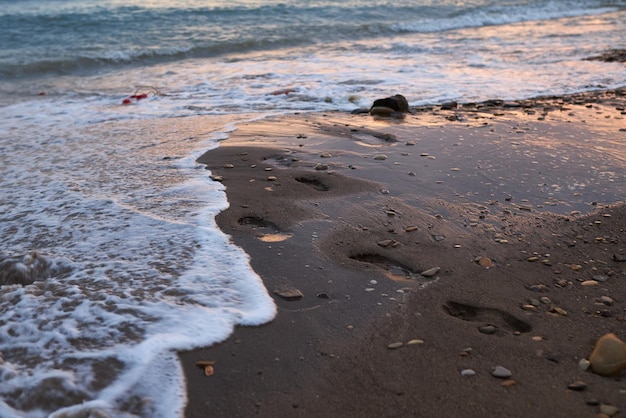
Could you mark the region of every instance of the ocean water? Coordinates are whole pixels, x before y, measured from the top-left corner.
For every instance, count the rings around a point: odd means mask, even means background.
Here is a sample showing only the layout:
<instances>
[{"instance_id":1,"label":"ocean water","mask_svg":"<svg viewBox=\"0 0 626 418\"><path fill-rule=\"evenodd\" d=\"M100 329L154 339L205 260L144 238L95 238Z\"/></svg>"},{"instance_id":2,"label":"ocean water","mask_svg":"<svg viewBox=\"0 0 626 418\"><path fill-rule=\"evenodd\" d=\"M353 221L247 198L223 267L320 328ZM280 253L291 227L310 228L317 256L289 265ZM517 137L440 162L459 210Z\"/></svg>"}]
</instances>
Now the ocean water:
<instances>
[{"instance_id":1,"label":"ocean water","mask_svg":"<svg viewBox=\"0 0 626 418\"><path fill-rule=\"evenodd\" d=\"M249 266L249 257L215 226L214 216L228 205L222 185L211 181L194 159L226 138L240 121L277 113L365 107L377 98L402 92L413 105L456 100L515 99L626 86L625 65L583 60L612 48L626 48L626 0L613 0L333 1L67 0L0 0L0 417L87 416L181 417L186 403L184 378L175 352L213 344L228 337L234 326L263 324L275 316L275 307L260 279ZM200 136L137 134L131 127L152 125L196 115L211 117L214 125Z\"/></svg>"}]
</instances>

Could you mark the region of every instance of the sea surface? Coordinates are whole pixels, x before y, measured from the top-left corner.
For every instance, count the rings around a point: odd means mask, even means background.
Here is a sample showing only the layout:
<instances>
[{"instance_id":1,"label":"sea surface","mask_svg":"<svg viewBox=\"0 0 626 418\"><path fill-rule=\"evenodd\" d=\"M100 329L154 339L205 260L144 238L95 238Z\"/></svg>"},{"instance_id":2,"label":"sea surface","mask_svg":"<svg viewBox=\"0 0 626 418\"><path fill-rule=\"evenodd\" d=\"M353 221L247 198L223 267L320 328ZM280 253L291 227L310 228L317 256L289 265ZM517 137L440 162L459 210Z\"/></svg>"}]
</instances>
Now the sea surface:
<instances>
[{"instance_id":1,"label":"sea surface","mask_svg":"<svg viewBox=\"0 0 626 418\"><path fill-rule=\"evenodd\" d=\"M249 263L249 257L215 226L214 216L229 205L221 184L213 182L195 159L220 143L241 121L280 113L368 107L374 99L400 93L413 105L492 99L518 99L626 86L625 64L583 60L613 48L626 48L626 0L410 0L241 1L157 0L0 0L0 417L91 416L168 418L182 416L186 402L185 381L176 353L225 340L237 325L258 325L273 319L276 307ZM196 136L131 134L110 127L139 122L149 124L197 115L214 118L213 128Z\"/></svg>"}]
</instances>

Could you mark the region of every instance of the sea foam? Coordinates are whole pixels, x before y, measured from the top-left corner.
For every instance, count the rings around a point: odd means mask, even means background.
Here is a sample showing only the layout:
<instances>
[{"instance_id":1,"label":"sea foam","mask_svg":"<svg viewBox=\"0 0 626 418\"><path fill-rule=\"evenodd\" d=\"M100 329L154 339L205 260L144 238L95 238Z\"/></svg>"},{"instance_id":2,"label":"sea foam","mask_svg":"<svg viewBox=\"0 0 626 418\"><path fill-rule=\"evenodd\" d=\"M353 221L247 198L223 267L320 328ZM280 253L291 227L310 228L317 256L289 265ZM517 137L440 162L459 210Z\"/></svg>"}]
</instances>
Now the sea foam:
<instances>
[{"instance_id":1,"label":"sea foam","mask_svg":"<svg viewBox=\"0 0 626 418\"><path fill-rule=\"evenodd\" d=\"M115 124L90 123L66 103L66 113L48 111L47 117L32 113L32 104L21 103L7 109L6 136L1 142L6 151L0 169L4 201L0 209L0 234L3 238L3 252L0 256L3 283L0 302L0 416L83 416L89 410L102 416L181 417L185 402L184 379L176 351L208 346L228 337L236 325L257 325L272 320L276 309L260 279L250 268L248 256L217 228L213 216L228 206L221 184L210 181L208 171L194 159L226 137L231 126L197 139L115 134ZM21 135L10 138L12 131Z\"/></svg>"}]
</instances>

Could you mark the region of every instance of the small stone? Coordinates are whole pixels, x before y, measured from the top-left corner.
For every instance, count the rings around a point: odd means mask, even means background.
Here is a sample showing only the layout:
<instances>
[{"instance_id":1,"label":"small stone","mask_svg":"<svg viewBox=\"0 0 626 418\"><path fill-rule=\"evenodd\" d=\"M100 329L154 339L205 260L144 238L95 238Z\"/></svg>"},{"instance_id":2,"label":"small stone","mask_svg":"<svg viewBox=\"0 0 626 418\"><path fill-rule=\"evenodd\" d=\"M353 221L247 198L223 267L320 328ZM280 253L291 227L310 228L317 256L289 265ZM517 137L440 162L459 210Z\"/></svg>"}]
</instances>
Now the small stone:
<instances>
[{"instance_id":1,"label":"small stone","mask_svg":"<svg viewBox=\"0 0 626 418\"><path fill-rule=\"evenodd\" d=\"M585 382L581 381L576 381L571 383L567 386L568 388L569 389L575 391L581 391L585 390L587 386Z\"/></svg>"},{"instance_id":2,"label":"small stone","mask_svg":"<svg viewBox=\"0 0 626 418\"><path fill-rule=\"evenodd\" d=\"M601 282L603 283L608 281L608 277L603 275L594 275L592 278L592 279L598 281L596 282Z\"/></svg>"},{"instance_id":3,"label":"small stone","mask_svg":"<svg viewBox=\"0 0 626 418\"><path fill-rule=\"evenodd\" d=\"M388 156L384 154L376 154L378 155L374 156L374 160L380 161L385 160L389 157Z\"/></svg>"},{"instance_id":4,"label":"small stone","mask_svg":"<svg viewBox=\"0 0 626 418\"><path fill-rule=\"evenodd\" d=\"M326 164L320 164L322 163L315 165L315 170L320 171L328 170L329 166Z\"/></svg>"},{"instance_id":5,"label":"small stone","mask_svg":"<svg viewBox=\"0 0 626 418\"><path fill-rule=\"evenodd\" d=\"M440 270L440 267L433 267L431 268L421 272L420 275L424 277L432 277L436 275Z\"/></svg>"},{"instance_id":6,"label":"small stone","mask_svg":"<svg viewBox=\"0 0 626 418\"><path fill-rule=\"evenodd\" d=\"M560 307L554 306L550 308L550 312L556 313L563 316L568 316L568 312Z\"/></svg>"},{"instance_id":7,"label":"small stone","mask_svg":"<svg viewBox=\"0 0 626 418\"><path fill-rule=\"evenodd\" d=\"M542 284L534 284L528 286L528 290L535 292L544 292L548 291L548 287L546 285Z\"/></svg>"},{"instance_id":8,"label":"small stone","mask_svg":"<svg viewBox=\"0 0 626 418\"><path fill-rule=\"evenodd\" d=\"M586 359L581 359L579 362L579 367L582 371L586 371L589 369L590 365L590 361Z\"/></svg>"},{"instance_id":9,"label":"small stone","mask_svg":"<svg viewBox=\"0 0 626 418\"><path fill-rule=\"evenodd\" d=\"M532 339L532 341L539 342L544 340L545 339L541 336L533 336Z\"/></svg>"},{"instance_id":10,"label":"small stone","mask_svg":"<svg viewBox=\"0 0 626 418\"><path fill-rule=\"evenodd\" d=\"M397 241L389 239L388 239L387 240L383 240L378 242L377 244L382 247L386 248L387 247L392 246L393 243Z\"/></svg>"},{"instance_id":11,"label":"small stone","mask_svg":"<svg viewBox=\"0 0 626 418\"><path fill-rule=\"evenodd\" d=\"M539 299L541 303L546 304L551 304L552 302L550 298L545 296Z\"/></svg>"},{"instance_id":12,"label":"small stone","mask_svg":"<svg viewBox=\"0 0 626 418\"><path fill-rule=\"evenodd\" d=\"M529 311L537 311L537 307L535 305L529 304L523 304L521 307L522 310Z\"/></svg>"},{"instance_id":13,"label":"small stone","mask_svg":"<svg viewBox=\"0 0 626 418\"><path fill-rule=\"evenodd\" d=\"M495 326L491 325L485 325L487 326L482 326L478 327L479 332L485 334L490 335L488 334L493 334L495 333L497 329Z\"/></svg>"},{"instance_id":14,"label":"small stone","mask_svg":"<svg viewBox=\"0 0 626 418\"><path fill-rule=\"evenodd\" d=\"M499 384L503 387L511 387L517 384L518 383L514 380L512 379L508 379L503 381Z\"/></svg>"},{"instance_id":15,"label":"small stone","mask_svg":"<svg viewBox=\"0 0 626 418\"><path fill-rule=\"evenodd\" d=\"M412 232L418 230L418 227L416 226L410 226L405 228L405 232Z\"/></svg>"},{"instance_id":16,"label":"small stone","mask_svg":"<svg viewBox=\"0 0 626 418\"><path fill-rule=\"evenodd\" d=\"M539 260L539 257L535 256L531 256L533 257L529 257L527 260L527 261L532 262L534 262Z\"/></svg>"},{"instance_id":17,"label":"small stone","mask_svg":"<svg viewBox=\"0 0 626 418\"><path fill-rule=\"evenodd\" d=\"M611 417L615 415L619 412L618 408L612 405L605 404L601 404L600 407L600 412L607 415L607 416Z\"/></svg>"},{"instance_id":18,"label":"small stone","mask_svg":"<svg viewBox=\"0 0 626 418\"><path fill-rule=\"evenodd\" d=\"M502 366L497 366L495 367L494 367L491 374L496 378L507 379L512 376L512 372L506 368Z\"/></svg>"},{"instance_id":19,"label":"small stone","mask_svg":"<svg viewBox=\"0 0 626 418\"><path fill-rule=\"evenodd\" d=\"M286 287L280 289L274 290L274 294L275 294L286 300L291 301L302 299L303 295L301 291L295 288L290 287Z\"/></svg>"},{"instance_id":20,"label":"small stone","mask_svg":"<svg viewBox=\"0 0 626 418\"><path fill-rule=\"evenodd\" d=\"M320 154L320 157L323 158L330 158L332 157L331 153L327 152L324 152Z\"/></svg>"},{"instance_id":21,"label":"small stone","mask_svg":"<svg viewBox=\"0 0 626 418\"><path fill-rule=\"evenodd\" d=\"M407 347L409 345L417 345L424 344L424 341L420 339L412 339L406 343Z\"/></svg>"},{"instance_id":22,"label":"small stone","mask_svg":"<svg viewBox=\"0 0 626 418\"><path fill-rule=\"evenodd\" d=\"M481 257L478 262L479 265L486 268L491 268L493 267L493 263L491 259L487 257Z\"/></svg>"},{"instance_id":23,"label":"small stone","mask_svg":"<svg viewBox=\"0 0 626 418\"><path fill-rule=\"evenodd\" d=\"M607 296L601 296L600 298L600 302L608 306L612 306L614 304L614 300L611 298Z\"/></svg>"},{"instance_id":24,"label":"small stone","mask_svg":"<svg viewBox=\"0 0 626 418\"><path fill-rule=\"evenodd\" d=\"M395 342L397 343L392 343L387 346L390 349L396 349L401 348L404 344L401 342Z\"/></svg>"},{"instance_id":25,"label":"small stone","mask_svg":"<svg viewBox=\"0 0 626 418\"><path fill-rule=\"evenodd\" d=\"M470 369L465 369L461 371L461 376L466 377L471 377L476 375L476 373L474 370Z\"/></svg>"},{"instance_id":26,"label":"small stone","mask_svg":"<svg viewBox=\"0 0 626 418\"><path fill-rule=\"evenodd\" d=\"M201 360L196 362L196 367L203 369L207 367L205 366L211 366L215 364L215 361L214 361Z\"/></svg>"},{"instance_id":27,"label":"small stone","mask_svg":"<svg viewBox=\"0 0 626 418\"><path fill-rule=\"evenodd\" d=\"M599 284L599 282L595 280L586 280L580 283L582 284L580 285L585 286L594 286Z\"/></svg>"},{"instance_id":28,"label":"small stone","mask_svg":"<svg viewBox=\"0 0 626 418\"><path fill-rule=\"evenodd\" d=\"M278 178L275 176L268 176L267 179L269 181L276 181Z\"/></svg>"},{"instance_id":29,"label":"small stone","mask_svg":"<svg viewBox=\"0 0 626 418\"><path fill-rule=\"evenodd\" d=\"M234 168L234 165L229 163L227 165L226 163L223 167L223 168L230 169Z\"/></svg>"},{"instance_id":30,"label":"small stone","mask_svg":"<svg viewBox=\"0 0 626 418\"><path fill-rule=\"evenodd\" d=\"M598 375L607 376L615 375L626 368L626 344L613 334L609 333L604 335L598 339L589 360L592 371Z\"/></svg>"},{"instance_id":31,"label":"small stone","mask_svg":"<svg viewBox=\"0 0 626 418\"><path fill-rule=\"evenodd\" d=\"M559 287L564 288L570 286L571 282L565 279L559 279L554 283Z\"/></svg>"}]
</instances>

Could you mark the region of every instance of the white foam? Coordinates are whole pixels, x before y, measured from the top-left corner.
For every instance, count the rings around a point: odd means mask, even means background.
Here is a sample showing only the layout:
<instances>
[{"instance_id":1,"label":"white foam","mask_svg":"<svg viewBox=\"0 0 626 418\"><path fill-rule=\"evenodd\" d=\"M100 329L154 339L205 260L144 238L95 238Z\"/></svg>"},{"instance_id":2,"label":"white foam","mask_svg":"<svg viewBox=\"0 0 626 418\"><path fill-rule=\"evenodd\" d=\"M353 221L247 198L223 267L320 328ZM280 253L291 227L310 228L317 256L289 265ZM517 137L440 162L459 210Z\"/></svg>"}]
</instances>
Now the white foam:
<instances>
[{"instance_id":1,"label":"white foam","mask_svg":"<svg viewBox=\"0 0 626 418\"><path fill-rule=\"evenodd\" d=\"M183 375L175 352L210 345L227 338L236 325L257 325L272 320L276 308L258 276L250 269L248 256L215 226L214 215L227 206L222 184L209 181L209 173L194 160L235 128L230 125L196 141L171 138L167 144L155 144L152 139L134 135L132 141L88 126L72 103L65 103L65 112L31 113L34 106L42 109L56 103L41 101L14 105L7 109L6 136L0 137L0 175L3 191L3 203L0 207L0 231L4 251L0 258L22 272L38 271L31 284L2 286L0 301L0 398L0 413L7 412L8 416L46 416L58 409L54 416L77 416L91 410L114 417L123 416L164 417L181 416L186 401ZM159 158L159 147L187 157L170 161ZM12 132L20 132L19 142L11 137Z\"/></svg>"}]
</instances>

